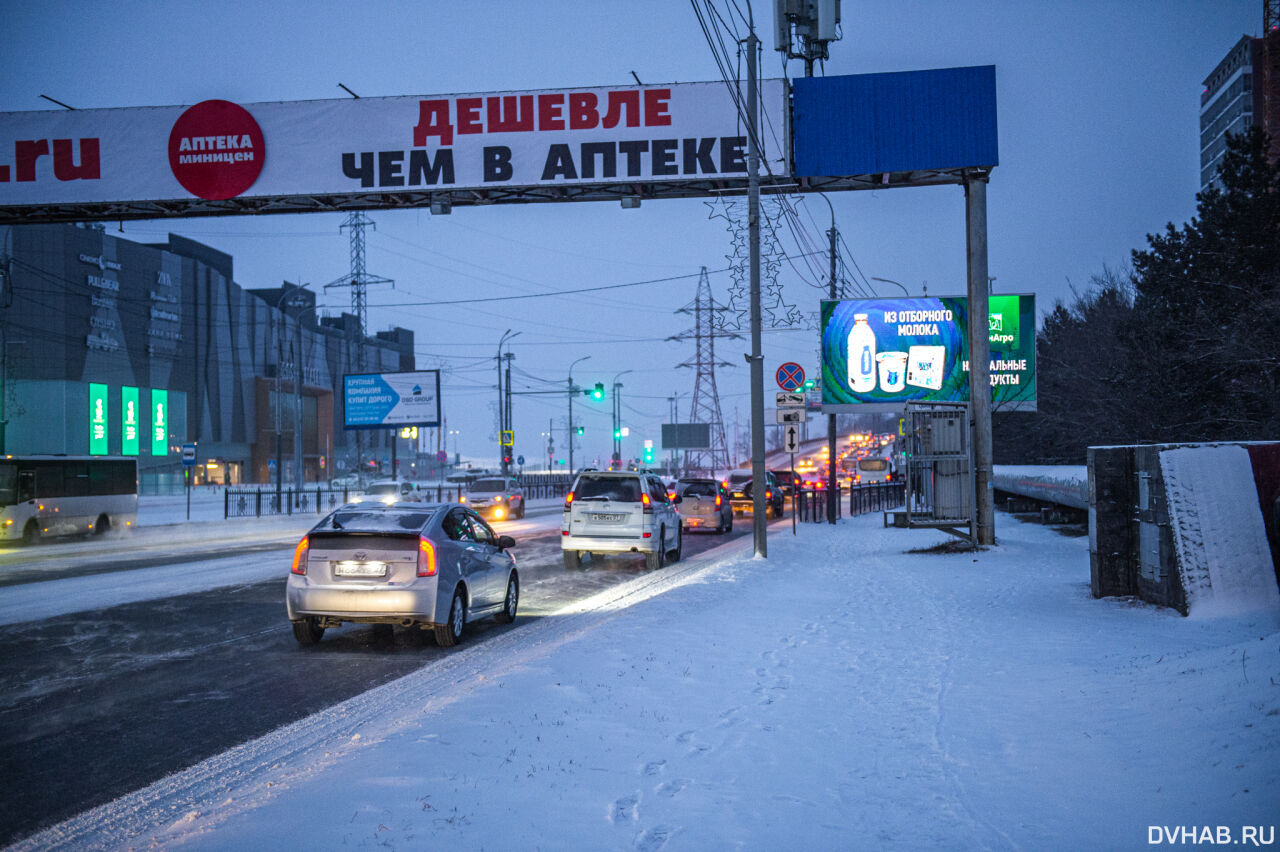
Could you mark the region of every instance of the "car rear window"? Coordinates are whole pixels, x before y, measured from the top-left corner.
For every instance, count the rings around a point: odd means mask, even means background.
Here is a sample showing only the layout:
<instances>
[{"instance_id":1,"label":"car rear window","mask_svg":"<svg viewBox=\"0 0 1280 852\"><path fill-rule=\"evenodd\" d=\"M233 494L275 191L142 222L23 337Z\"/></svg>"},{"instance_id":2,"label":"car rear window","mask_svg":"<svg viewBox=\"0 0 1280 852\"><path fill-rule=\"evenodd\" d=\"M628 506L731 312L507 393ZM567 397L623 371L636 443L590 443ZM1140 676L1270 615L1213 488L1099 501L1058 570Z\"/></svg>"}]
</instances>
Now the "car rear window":
<instances>
[{"instance_id":1,"label":"car rear window","mask_svg":"<svg viewBox=\"0 0 1280 852\"><path fill-rule=\"evenodd\" d=\"M727 479L732 484L741 484L751 480L752 476L750 472L742 472L738 473L731 473Z\"/></svg>"},{"instance_id":2,"label":"car rear window","mask_svg":"<svg viewBox=\"0 0 1280 852\"><path fill-rule=\"evenodd\" d=\"M428 523L434 514L434 510L422 511L376 511L357 509L339 509L319 523L313 530L319 532L334 531L372 533L395 533L418 532Z\"/></svg>"},{"instance_id":3,"label":"car rear window","mask_svg":"<svg viewBox=\"0 0 1280 852\"><path fill-rule=\"evenodd\" d=\"M887 464L886 460L877 458L873 459L862 459L859 463L860 469L868 471L881 471L887 469Z\"/></svg>"},{"instance_id":4,"label":"car rear window","mask_svg":"<svg viewBox=\"0 0 1280 852\"><path fill-rule=\"evenodd\" d=\"M483 479L475 481L468 490L475 492L497 492L506 490L508 484L500 479Z\"/></svg>"},{"instance_id":5,"label":"car rear window","mask_svg":"<svg viewBox=\"0 0 1280 852\"><path fill-rule=\"evenodd\" d=\"M367 487L366 494L374 496L398 495L400 491L398 483L384 483Z\"/></svg>"},{"instance_id":6,"label":"car rear window","mask_svg":"<svg viewBox=\"0 0 1280 852\"><path fill-rule=\"evenodd\" d=\"M717 493L717 486L713 483L708 482L706 483L691 483L684 486L683 496L694 496L698 497L709 496L714 497Z\"/></svg>"},{"instance_id":7,"label":"car rear window","mask_svg":"<svg viewBox=\"0 0 1280 852\"><path fill-rule=\"evenodd\" d=\"M575 495L576 499L606 498L612 501L621 502L641 502L641 492L640 481L636 478L610 477L584 477L580 478L575 489Z\"/></svg>"}]
</instances>

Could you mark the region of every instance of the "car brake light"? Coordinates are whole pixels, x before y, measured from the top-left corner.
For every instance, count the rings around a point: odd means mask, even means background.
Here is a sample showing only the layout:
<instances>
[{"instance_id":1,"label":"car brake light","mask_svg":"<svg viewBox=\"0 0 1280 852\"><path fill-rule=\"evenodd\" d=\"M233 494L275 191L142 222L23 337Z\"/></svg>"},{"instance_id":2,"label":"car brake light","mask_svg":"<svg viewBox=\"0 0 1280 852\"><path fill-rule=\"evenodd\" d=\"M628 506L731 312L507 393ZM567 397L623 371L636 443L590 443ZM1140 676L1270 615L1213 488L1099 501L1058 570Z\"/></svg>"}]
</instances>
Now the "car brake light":
<instances>
[{"instance_id":1,"label":"car brake light","mask_svg":"<svg viewBox=\"0 0 1280 852\"><path fill-rule=\"evenodd\" d=\"M462 495L459 499L460 504L461 503L466 503L468 498L464 495Z\"/></svg>"},{"instance_id":2,"label":"car brake light","mask_svg":"<svg viewBox=\"0 0 1280 852\"><path fill-rule=\"evenodd\" d=\"M574 499L574 492L570 491L566 496L564 507L565 511L570 510L572 503Z\"/></svg>"},{"instance_id":3,"label":"car brake light","mask_svg":"<svg viewBox=\"0 0 1280 852\"><path fill-rule=\"evenodd\" d=\"M771 495L771 491L766 491L766 499L771 499L772 493Z\"/></svg>"},{"instance_id":4,"label":"car brake light","mask_svg":"<svg viewBox=\"0 0 1280 852\"><path fill-rule=\"evenodd\" d=\"M305 575L307 566L306 563L309 546L309 537L304 536L296 546L292 564L291 573L299 575Z\"/></svg>"},{"instance_id":5,"label":"car brake light","mask_svg":"<svg viewBox=\"0 0 1280 852\"><path fill-rule=\"evenodd\" d=\"M891 481L892 477L892 473L887 473L885 477L885 481Z\"/></svg>"},{"instance_id":6,"label":"car brake light","mask_svg":"<svg viewBox=\"0 0 1280 852\"><path fill-rule=\"evenodd\" d=\"M716 495L715 501L715 505L718 509L722 504L722 498L720 495Z\"/></svg>"},{"instance_id":7,"label":"car brake light","mask_svg":"<svg viewBox=\"0 0 1280 852\"><path fill-rule=\"evenodd\" d=\"M429 539L420 539L418 557L417 576L422 577L436 576L437 571L436 554L434 545Z\"/></svg>"},{"instance_id":8,"label":"car brake light","mask_svg":"<svg viewBox=\"0 0 1280 852\"><path fill-rule=\"evenodd\" d=\"M653 511L650 496L646 493L642 493L641 497L641 501L643 505L643 514L652 514Z\"/></svg>"}]
</instances>

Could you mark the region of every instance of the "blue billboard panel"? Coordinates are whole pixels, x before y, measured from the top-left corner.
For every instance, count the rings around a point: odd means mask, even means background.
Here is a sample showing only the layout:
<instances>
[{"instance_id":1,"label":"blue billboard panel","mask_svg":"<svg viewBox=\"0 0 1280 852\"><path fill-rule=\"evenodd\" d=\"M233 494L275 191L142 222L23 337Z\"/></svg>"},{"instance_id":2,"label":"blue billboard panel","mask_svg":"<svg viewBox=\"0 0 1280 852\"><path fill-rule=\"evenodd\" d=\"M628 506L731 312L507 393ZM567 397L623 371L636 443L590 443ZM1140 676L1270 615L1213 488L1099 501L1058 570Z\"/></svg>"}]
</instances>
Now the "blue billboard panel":
<instances>
[{"instance_id":1,"label":"blue billboard panel","mask_svg":"<svg viewBox=\"0 0 1280 852\"><path fill-rule=\"evenodd\" d=\"M998 164L995 66L978 66L905 72L802 78L793 81L793 125L794 175L798 177L871 175L884 173L994 166Z\"/></svg>"},{"instance_id":2,"label":"blue billboard panel","mask_svg":"<svg viewBox=\"0 0 1280 852\"><path fill-rule=\"evenodd\" d=\"M379 428L394 428L406 426L437 426L441 423L439 370L344 375L344 429Z\"/></svg>"}]
</instances>

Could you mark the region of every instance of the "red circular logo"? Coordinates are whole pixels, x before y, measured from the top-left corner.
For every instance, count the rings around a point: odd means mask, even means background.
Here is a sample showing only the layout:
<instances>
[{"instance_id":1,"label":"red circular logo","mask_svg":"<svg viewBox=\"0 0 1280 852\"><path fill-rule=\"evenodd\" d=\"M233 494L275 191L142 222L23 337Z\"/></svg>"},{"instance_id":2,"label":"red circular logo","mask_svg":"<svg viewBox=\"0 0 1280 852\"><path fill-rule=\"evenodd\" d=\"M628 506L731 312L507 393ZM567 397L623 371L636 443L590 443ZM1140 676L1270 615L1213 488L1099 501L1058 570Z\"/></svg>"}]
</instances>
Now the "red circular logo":
<instances>
[{"instance_id":1,"label":"red circular logo","mask_svg":"<svg viewBox=\"0 0 1280 852\"><path fill-rule=\"evenodd\" d=\"M224 100L208 100L188 108L175 123L170 135L168 151L172 172L182 187L195 196L210 200L224 200L240 195L252 186L261 172L265 158L265 142L261 129L250 113L239 105Z\"/></svg>"}]
</instances>

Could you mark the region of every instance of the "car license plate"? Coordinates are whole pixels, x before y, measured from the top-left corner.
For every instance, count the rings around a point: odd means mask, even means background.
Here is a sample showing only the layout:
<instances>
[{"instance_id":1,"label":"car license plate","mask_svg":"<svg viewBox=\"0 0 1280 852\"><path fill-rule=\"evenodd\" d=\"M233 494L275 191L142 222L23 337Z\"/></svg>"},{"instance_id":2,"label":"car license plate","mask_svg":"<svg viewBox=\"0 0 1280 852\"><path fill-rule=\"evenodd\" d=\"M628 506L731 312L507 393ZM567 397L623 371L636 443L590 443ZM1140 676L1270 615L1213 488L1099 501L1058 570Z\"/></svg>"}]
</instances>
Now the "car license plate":
<instances>
[{"instance_id":1,"label":"car license plate","mask_svg":"<svg viewBox=\"0 0 1280 852\"><path fill-rule=\"evenodd\" d=\"M387 569L387 563L379 561L341 561L333 563L335 576L350 577L380 577L385 576Z\"/></svg>"},{"instance_id":2,"label":"car license plate","mask_svg":"<svg viewBox=\"0 0 1280 852\"><path fill-rule=\"evenodd\" d=\"M610 522L617 522L625 520L626 516L625 514L604 513L591 513L591 519L595 521Z\"/></svg>"}]
</instances>

